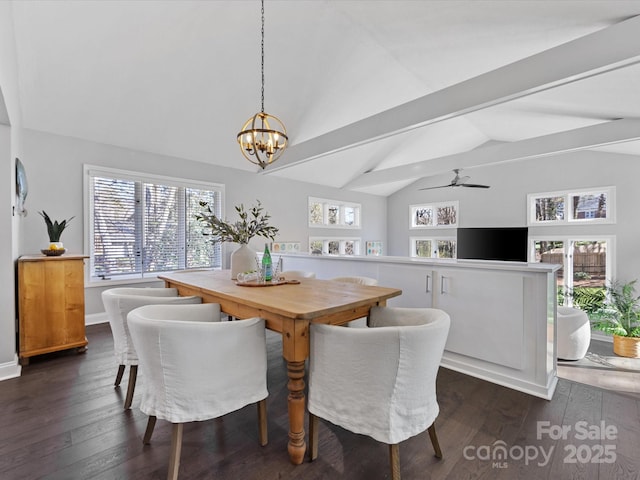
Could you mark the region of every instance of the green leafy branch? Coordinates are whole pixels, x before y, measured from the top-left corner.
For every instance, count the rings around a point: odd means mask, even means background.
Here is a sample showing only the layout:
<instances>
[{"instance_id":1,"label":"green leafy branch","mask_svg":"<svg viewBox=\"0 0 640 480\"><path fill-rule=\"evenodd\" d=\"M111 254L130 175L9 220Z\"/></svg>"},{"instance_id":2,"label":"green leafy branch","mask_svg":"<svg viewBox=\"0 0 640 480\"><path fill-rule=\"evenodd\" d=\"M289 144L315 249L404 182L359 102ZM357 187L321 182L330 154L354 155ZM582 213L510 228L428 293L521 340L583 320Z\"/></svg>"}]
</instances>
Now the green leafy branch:
<instances>
[{"instance_id":1,"label":"green leafy branch","mask_svg":"<svg viewBox=\"0 0 640 480\"><path fill-rule=\"evenodd\" d=\"M591 314L592 324L593 328L611 334L628 337L640 337L640 296L635 296L635 287L636 279L625 284L615 282L606 287L608 302L600 309Z\"/></svg>"},{"instance_id":2,"label":"green leafy branch","mask_svg":"<svg viewBox=\"0 0 640 480\"><path fill-rule=\"evenodd\" d=\"M201 207L203 207L203 211L195 215L196 219L204 224L207 229L204 233L206 235L212 235L212 242L232 242L242 244L247 244L252 237L259 236L274 240L279 230L275 227L269 226L268 222L271 217L265 212L259 199L256 204L247 212L243 204L234 207L240 219L232 223L221 219L215 214L207 202L199 202Z\"/></svg>"}]
</instances>

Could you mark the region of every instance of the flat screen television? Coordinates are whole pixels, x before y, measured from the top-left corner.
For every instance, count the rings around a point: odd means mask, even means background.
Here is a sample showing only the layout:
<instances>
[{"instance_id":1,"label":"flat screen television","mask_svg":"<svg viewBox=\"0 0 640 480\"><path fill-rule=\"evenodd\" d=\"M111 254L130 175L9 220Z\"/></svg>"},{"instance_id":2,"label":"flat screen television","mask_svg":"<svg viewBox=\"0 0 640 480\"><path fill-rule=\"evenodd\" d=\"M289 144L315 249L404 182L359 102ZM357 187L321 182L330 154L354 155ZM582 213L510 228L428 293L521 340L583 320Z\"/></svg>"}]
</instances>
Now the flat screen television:
<instances>
[{"instance_id":1,"label":"flat screen television","mask_svg":"<svg viewBox=\"0 0 640 480\"><path fill-rule=\"evenodd\" d=\"M457 228L457 259L527 262L528 238L528 227L496 227L494 228Z\"/></svg>"}]
</instances>

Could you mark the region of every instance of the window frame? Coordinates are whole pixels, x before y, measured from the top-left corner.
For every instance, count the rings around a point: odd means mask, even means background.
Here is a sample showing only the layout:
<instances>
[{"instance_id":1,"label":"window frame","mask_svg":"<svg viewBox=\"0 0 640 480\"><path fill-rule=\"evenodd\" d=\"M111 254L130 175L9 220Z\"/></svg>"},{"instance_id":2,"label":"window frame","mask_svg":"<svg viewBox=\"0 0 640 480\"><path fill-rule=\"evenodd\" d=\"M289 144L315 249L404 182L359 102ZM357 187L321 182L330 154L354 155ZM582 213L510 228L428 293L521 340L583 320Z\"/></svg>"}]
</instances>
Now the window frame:
<instances>
[{"instance_id":1,"label":"window frame","mask_svg":"<svg viewBox=\"0 0 640 480\"><path fill-rule=\"evenodd\" d=\"M528 255L530 263L542 263L536 261L535 254L535 248L536 242L547 241L559 241L563 242L563 282L562 287L564 291L572 290L574 279L573 250L574 242L595 241L606 241L606 247L605 281L608 282L615 278L616 258L616 236L608 234L602 235L593 235L595 234L583 235L570 234L560 235L537 235L529 237L529 250ZM573 303L569 300L569 307Z\"/></svg>"},{"instance_id":2,"label":"window frame","mask_svg":"<svg viewBox=\"0 0 640 480\"><path fill-rule=\"evenodd\" d=\"M328 255L335 256L340 255L351 256L362 256L363 249L362 246L362 239L359 237L346 237L310 236L308 240L308 253L312 255L311 246L312 243L321 241L323 242L322 255ZM337 254L329 253L328 248L329 242L333 242L338 240L339 244L339 253ZM354 254L350 254L344 253L346 243L351 241L354 241Z\"/></svg>"},{"instance_id":3,"label":"window frame","mask_svg":"<svg viewBox=\"0 0 640 480\"><path fill-rule=\"evenodd\" d=\"M452 260L457 259L457 239L456 236L409 236L409 258L425 259ZM437 245L439 241L444 241L453 242L456 253L453 257L439 257L438 252ZM428 257L424 256L418 256L416 253L416 243L419 241L432 241L431 256ZM435 244L435 251L434 248L434 242Z\"/></svg>"},{"instance_id":4,"label":"window frame","mask_svg":"<svg viewBox=\"0 0 640 480\"><path fill-rule=\"evenodd\" d=\"M459 201L446 201L444 202L434 202L409 205L409 216L410 230L435 229L457 228L459 224L460 219ZM443 207L454 207L456 214L456 219L455 223L445 224L437 224L437 209ZM420 225L415 222L417 209L432 209L433 220L436 222L431 225Z\"/></svg>"},{"instance_id":5,"label":"window frame","mask_svg":"<svg viewBox=\"0 0 640 480\"><path fill-rule=\"evenodd\" d=\"M94 232L93 202L91 198L92 186L92 177L99 177L111 178L120 180L154 184L172 187L216 191L219 195L219 207L221 213L225 211L225 184L206 182L184 178L180 178L94 165L84 164L83 169L83 194L84 216L84 250L88 255L89 260L85 266L85 286L90 287L153 282L157 281L157 277L167 271L160 271L120 274L113 277L104 279L92 275L93 255L93 247L92 243ZM219 259L221 266L225 256L221 245L219 251ZM144 228L144 222L136 221L136 228ZM183 226L178 226L179 229L184 230ZM182 216L186 221L186 216Z\"/></svg>"},{"instance_id":6,"label":"window frame","mask_svg":"<svg viewBox=\"0 0 640 480\"><path fill-rule=\"evenodd\" d=\"M605 186L603 187L598 187L557 191L553 192L531 193L527 195L527 226L533 226L581 225L588 224L615 224L615 202L616 186ZM574 212L572 198L577 195L597 195L605 193L607 197L606 212L606 218L574 218ZM547 198L550 197L562 197L564 200L564 218L559 220L536 220L536 200L542 198Z\"/></svg>"},{"instance_id":7,"label":"window frame","mask_svg":"<svg viewBox=\"0 0 640 480\"><path fill-rule=\"evenodd\" d=\"M348 229L361 229L362 207L360 203L328 199L309 196L307 206L308 228L315 228ZM311 204L321 204L323 210L322 219L322 223L311 223ZM329 208L334 206L338 207L338 223L334 224L328 223L328 214ZM355 216L353 225L344 224L345 212L345 208L352 208L355 210L354 214Z\"/></svg>"}]
</instances>

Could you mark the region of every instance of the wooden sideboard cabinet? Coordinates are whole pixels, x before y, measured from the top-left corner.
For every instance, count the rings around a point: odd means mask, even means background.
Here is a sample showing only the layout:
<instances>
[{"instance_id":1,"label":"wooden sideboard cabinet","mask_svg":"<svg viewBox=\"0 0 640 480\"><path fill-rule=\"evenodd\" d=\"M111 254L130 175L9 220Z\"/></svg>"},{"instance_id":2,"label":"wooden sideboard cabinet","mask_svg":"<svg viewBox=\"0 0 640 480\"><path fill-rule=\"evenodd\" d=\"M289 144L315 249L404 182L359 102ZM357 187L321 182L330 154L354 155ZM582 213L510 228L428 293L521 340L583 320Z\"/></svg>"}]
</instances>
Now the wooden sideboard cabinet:
<instances>
[{"instance_id":1,"label":"wooden sideboard cabinet","mask_svg":"<svg viewBox=\"0 0 640 480\"><path fill-rule=\"evenodd\" d=\"M27 255L19 258L18 263L19 327L19 356L21 364L26 365L32 356L63 350L75 348L80 352L84 352L88 343L85 334L84 280L84 260L87 256L79 255L65 255L54 257L49 257L38 255Z\"/></svg>"}]
</instances>

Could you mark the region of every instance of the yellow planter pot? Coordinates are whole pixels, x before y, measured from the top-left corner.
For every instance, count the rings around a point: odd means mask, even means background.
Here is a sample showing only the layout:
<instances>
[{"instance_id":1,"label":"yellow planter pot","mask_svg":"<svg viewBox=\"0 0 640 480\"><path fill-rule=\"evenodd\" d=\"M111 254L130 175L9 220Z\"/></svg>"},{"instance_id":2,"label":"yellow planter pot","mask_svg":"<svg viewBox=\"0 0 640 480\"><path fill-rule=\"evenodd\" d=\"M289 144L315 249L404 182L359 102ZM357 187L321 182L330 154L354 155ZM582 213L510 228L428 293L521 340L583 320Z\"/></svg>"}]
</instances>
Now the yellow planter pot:
<instances>
[{"instance_id":1,"label":"yellow planter pot","mask_svg":"<svg viewBox=\"0 0 640 480\"><path fill-rule=\"evenodd\" d=\"M615 335L613 337L613 349L614 353L620 356L632 358L640 358L640 338L634 337L626 337Z\"/></svg>"}]
</instances>

